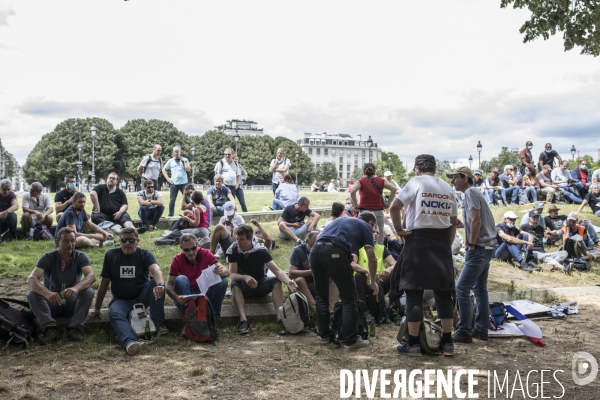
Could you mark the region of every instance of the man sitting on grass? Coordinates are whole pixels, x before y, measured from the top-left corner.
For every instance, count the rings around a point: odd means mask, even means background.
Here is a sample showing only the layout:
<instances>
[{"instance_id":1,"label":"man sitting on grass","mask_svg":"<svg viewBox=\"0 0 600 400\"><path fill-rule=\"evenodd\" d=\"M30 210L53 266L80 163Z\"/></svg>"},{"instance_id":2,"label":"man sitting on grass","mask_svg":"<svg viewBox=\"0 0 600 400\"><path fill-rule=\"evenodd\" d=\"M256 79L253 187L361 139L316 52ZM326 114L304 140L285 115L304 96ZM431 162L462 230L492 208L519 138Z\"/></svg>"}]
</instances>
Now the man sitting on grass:
<instances>
[{"instance_id":1,"label":"man sitting on grass","mask_svg":"<svg viewBox=\"0 0 600 400\"><path fill-rule=\"evenodd\" d=\"M150 231L153 231L157 225L165 209L164 205L164 201L160 192L161 191L155 190L154 184L155 186L154 180L149 179L144 182L144 188L137 193L137 198L139 205L138 214L142 221L142 227L146 228Z\"/></svg>"},{"instance_id":2,"label":"man sitting on grass","mask_svg":"<svg viewBox=\"0 0 600 400\"><path fill-rule=\"evenodd\" d=\"M543 242L545 231L539 222L541 218L539 213L536 209L529 212L529 223L521 225L521 231L527 232L533 239L533 245L527 254L528 259L531 257L535 260L541 261L546 269L551 271L557 269L563 269L562 266L563 262L567 259L568 255L567 251L562 250L550 253L546 253ZM571 272L573 268L572 263L569 268L564 271L566 272Z\"/></svg>"},{"instance_id":3,"label":"man sitting on grass","mask_svg":"<svg viewBox=\"0 0 600 400\"><path fill-rule=\"evenodd\" d=\"M222 209L225 215L221 217L218 224L216 225L211 237L210 248L210 252L214 254L218 257L221 257L225 252L233 243L235 239L234 234L234 229L239 226L245 223L243 217L235 212L236 206L232 200L224 204ZM220 251L217 256L217 245L220 245Z\"/></svg>"},{"instance_id":4,"label":"man sitting on grass","mask_svg":"<svg viewBox=\"0 0 600 400\"><path fill-rule=\"evenodd\" d=\"M517 216L511 211L507 211L504 215L504 221L496 226L496 230L497 234L496 238L497 242L494 258L504 261L508 261L515 259L520 265L521 270L531 273L535 268L527 263L525 258L522 253L526 254L533 246L533 237L527 233L523 232L515 226Z\"/></svg>"},{"instance_id":5,"label":"man sitting on grass","mask_svg":"<svg viewBox=\"0 0 600 400\"><path fill-rule=\"evenodd\" d=\"M283 239L291 239L300 244L303 242L300 238L305 237L307 233L316 230L320 215L309 208L310 204L310 200L305 197L301 197L296 204L286 207L279 218L278 226L280 231L280 237ZM311 218L306 224L304 220L307 216Z\"/></svg>"},{"instance_id":6,"label":"man sitting on grass","mask_svg":"<svg viewBox=\"0 0 600 400\"><path fill-rule=\"evenodd\" d=\"M238 328L239 334L247 334L249 327L245 311L245 298L254 297L262 297L272 293L272 302L276 311L277 321L281 329L278 334L283 335L286 331L282 323L278 308L283 305L284 297L281 283L285 283L292 293L298 288L296 283L288 277L286 273L279 268L273 260L268 250L253 237L253 228L244 224L235 228L235 243L226 251L227 259L232 280L231 287L234 304L240 317ZM264 265L276 276L271 277L267 276Z\"/></svg>"}]
</instances>

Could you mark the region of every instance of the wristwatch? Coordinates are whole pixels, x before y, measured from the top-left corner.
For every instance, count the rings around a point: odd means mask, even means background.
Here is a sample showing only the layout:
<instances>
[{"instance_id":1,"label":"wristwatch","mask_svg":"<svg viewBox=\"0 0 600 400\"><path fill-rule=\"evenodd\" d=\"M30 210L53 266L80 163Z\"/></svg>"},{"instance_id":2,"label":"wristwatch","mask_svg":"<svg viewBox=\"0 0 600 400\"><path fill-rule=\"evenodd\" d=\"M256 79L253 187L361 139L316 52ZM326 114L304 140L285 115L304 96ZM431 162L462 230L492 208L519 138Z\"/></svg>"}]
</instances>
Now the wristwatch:
<instances>
[{"instance_id":1,"label":"wristwatch","mask_svg":"<svg viewBox=\"0 0 600 400\"><path fill-rule=\"evenodd\" d=\"M164 287L165 286L164 282L158 284L155 286L160 286Z\"/></svg>"}]
</instances>

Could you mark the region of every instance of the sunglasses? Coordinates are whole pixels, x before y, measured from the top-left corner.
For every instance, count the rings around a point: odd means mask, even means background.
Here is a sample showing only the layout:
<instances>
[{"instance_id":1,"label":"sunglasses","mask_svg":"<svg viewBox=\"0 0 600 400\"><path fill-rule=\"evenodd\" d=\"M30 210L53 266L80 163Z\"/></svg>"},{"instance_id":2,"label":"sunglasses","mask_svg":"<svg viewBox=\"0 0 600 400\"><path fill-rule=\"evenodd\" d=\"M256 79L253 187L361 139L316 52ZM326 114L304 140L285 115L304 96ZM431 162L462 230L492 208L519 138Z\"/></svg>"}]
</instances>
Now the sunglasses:
<instances>
[{"instance_id":1,"label":"sunglasses","mask_svg":"<svg viewBox=\"0 0 600 400\"><path fill-rule=\"evenodd\" d=\"M185 252L192 252L197 250L197 247L193 247L191 248L182 248L182 251Z\"/></svg>"},{"instance_id":2,"label":"sunglasses","mask_svg":"<svg viewBox=\"0 0 600 400\"><path fill-rule=\"evenodd\" d=\"M121 237L123 238L120 238L121 243L128 243L132 244L136 242L137 238L127 238Z\"/></svg>"},{"instance_id":3,"label":"sunglasses","mask_svg":"<svg viewBox=\"0 0 600 400\"><path fill-rule=\"evenodd\" d=\"M154 188L154 186L152 185L148 185L150 186L146 186L146 188Z\"/></svg>"}]
</instances>

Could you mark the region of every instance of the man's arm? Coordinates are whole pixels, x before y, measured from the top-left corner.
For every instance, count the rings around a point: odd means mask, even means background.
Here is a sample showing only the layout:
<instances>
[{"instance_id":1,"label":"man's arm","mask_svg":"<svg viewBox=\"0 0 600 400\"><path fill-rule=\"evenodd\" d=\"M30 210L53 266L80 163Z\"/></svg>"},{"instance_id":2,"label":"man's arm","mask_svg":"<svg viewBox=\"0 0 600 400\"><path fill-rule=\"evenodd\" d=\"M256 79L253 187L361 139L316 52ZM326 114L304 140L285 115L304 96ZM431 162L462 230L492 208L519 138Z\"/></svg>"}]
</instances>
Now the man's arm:
<instances>
[{"instance_id":1,"label":"man's arm","mask_svg":"<svg viewBox=\"0 0 600 400\"><path fill-rule=\"evenodd\" d=\"M312 271L310 270L302 270L298 269L298 267L292 264L290 264L288 269L289 271L289 275L290 279L295 279L301 277L307 277L312 275Z\"/></svg>"},{"instance_id":2,"label":"man's arm","mask_svg":"<svg viewBox=\"0 0 600 400\"><path fill-rule=\"evenodd\" d=\"M11 205L7 210L0 212L0 219L4 219L9 213L14 212L18 209L18 202L16 199L16 198L11 201Z\"/></svg>"},{"instance_id":3,"label":"man's arm","mask_svg":"<svg viewBox=\"0 0 600 400\"><path fill-rule=\"evenodd\" d=\"M44 274L44 270L36 266L26 281L31 290L47 299L50 303L58 305L62 304L62 300L59 293L50 291L46 287L41 284L40 280Z\"/></svg>"},{"instance_id":4,"label":"man's arm","mask_svg":"<svg viewBox=\"0 0 600 400\"><path fill-rule=\"evenodd\" d=\"M234 263L230 262L228 263L229 267L230 275L232 280L239 281L244 281L249 287L254 289L258 286L258 282L255 279L248 275L243 275L238 273L237 266L237 262Z\"/></svg>"},{"instance_id":5,"label":"man's arm","mask_svg":"<svg viewBox=\"0 0 600 400\"><path fill-rule=\"evenodd\" d=\"M93 233L87 234L82 232L78 232L75 224L70 224L68 222L66 226L74 230L76 234L76 237L86 237L91 239L102 240L104 239L104 235L101 234L103 233ZM86 226L87 226L89 227L90 226L86 224L90 221L89 220L85 222Z\"/></svg>"},{"instance_id":6,"label":"man's arm","mask_svg":"<svg viewBox=\"0 0 600 400\"><path fill-rule=\"evenodd\" d=\"M281 282L286 284L291 292L295 292L297 289L297 285L294 280L290 279L286 273L279 268L273 260L270 260L266 265L273 273L279 280Z\"/></svg>"},{"instance_id":7,"label":"man's arm","mask_svg":"<svg viewBox=\"0 0 600 400\"><path fill-rule=\"evenodd\" d=\"M351 266L354 271L358 273L368 274L368 270L359 264L358 263L358 257L356 254L352 254L353 260L351 263Z\"/></svg>"},{"instance_id":8,"label":"man's arm","mask_svg":"<svg viewBox=\"0 0 600 400\"><path fill-rule=\"evenodd\" d=\"M588 200L584 199L583 200L580 206L577 211L578 215L588 203Z\"/></svg>"},{"instance_id":9,"label":"man's arm","mask_svg":"<svg viewBox=\"0 0 600 400\"><path fill-rule=\"evenodd\" d=\"M500 230L502 231L497 232L501 239L508 243L515 244L527 244L530 242L517 238L519 237L514 237L507 234L504 231ZM527 234L531 240L532 239L532 235Z\"/></svg>"},{"instance_id":10,"label":"man's arm","mask_svg":"<svg viewBox=\"0 0 600 400\"><path fill-rule=\"evenodd\" d=\"M156 284L153 290L153 294L157 299L163 297L164 293L164 282L162 274L160 267L156 264L151 264L148 269L152 276Z\"/></svg>"},{"instance_id":11,"label":"man's arm","mask_svg":"<svg viewBox=\"0 0 600 400\"><path fill-rule=\"evenodd\" d=\"M373 291L373 295L377 296L379 291L379 287L377 284L378 279L377 278L377 261L373 246L364 246L367 255L369 267L370 282L370 286Z\"/></svg>"},{"instance_id":12,"label":"man's arm","mask_svg":"<svg viewBox=\"0 0 600 400\"><path fill-rule=\"evenodd\" d=\"M184 158L184 167L186 171L187 172L191 171L191 167L189 163L189 160L186 158Z\"/></svg>"},{"instance_id":13,"label":"man's arm","mask_svg":"<svg viewBox=\"0 0 600 400\"><path fill-rule=\"evenodd\" d=\"M86 321L90 321L96 316L100 319L100 312L103 301L110 283L110 279L102 277L96 297L96 302L93 310L90 310L86 318Z\"/></svg>"},{"instance_id":14,"label":"man's arm","mask_svg":"<svg viewBox=\"0 0 600 400\"><path fill-rule=\"evenodd\" d=\"M66 288L64 295L67 299L70 299L76 297L78 293L90 287L94 283L96 279L91 266L85 266L81 268L85 277L77 284L70 288Z\"/></svg>"},{"instance_id":15,"label":"man's arm","mask_svg":"<svg viewBox=\"0 0 600 400\"><path fill-rule=\"evenodd\" d=\"M101 212L98 199L98 195L96 191L94 190L93 189L90 193L90 199L93 205L93 206L97 213Z\"/></svg>"},{"instance_id":16,"label":"man's arm","mask_svg":"<svg viewBox=\"0 0 600 400\"><path fill-rule=\"evenodd\" d=\"M44 218L49 215L52 215L54 211L54 209L51 205L50 207L47 207L45 211L42 214L42 218Z\"/></svg>"},{"instance_id":17,"label":"man's arm","mask_svg":"<svg viewBox=\"0 0 600 400\"><path fill-rule=\"evenodd\" d=\"M151 201L144 200L143 196L138 196L137 199L140 206L150 206L152 205Z\"/></svg>"},{"instance_id":18,"label":"man's arm","mask_svg":"<svg viewBox=\"0 0 600 400\"><path fill-rule=\"evenodd\" d=\"M351 198L353 207L356 209L359 209L360 207L357 198L356 194L359 190L361 187L361 185L359 181L356 181L350 193Z\"/></svg>"},{"instance_id":19,"label":"man's arm","mask_svg":"<svg viewBox=\"0 0 600 400\"><path fill-rule=\"evenodd\" d=\"M143 169L144 167L141 165L140 164L137 168L137 172L140 177L142 177Z\"/></svg>"},{"instance_id":20,"label":"man's arm","mask_svg":"<svg viewBox=\"0 0 600 400\"><path fill-rule=\"evenodd\" d=\"M188 300L183 298L183 296L181 295L176 294L174 290L174 284L176 277L172 275L169 275L169 277L165 287L165 290L167 294L173 301L178 303L182 305L187 303Z\"/></svg>"},{"instance_id":21,"label":"man's arm","mask_svg":"<svg viewBox=\"0 0 600 400\"><path fill-rule=\"evenodd\" d=\"M468 242L474 246L467 246L470 248L475 249L475 245L479 236L481 225L481 215L480 210L472 208L470 211L471 220L470 229L470 237L468 238Z\"/></svg>"},{"instance_id":22,"label":"man's arm","mask_svg":"<svg viewBox=\"0 0 600 400\"><path fill-rule=\"evenodd\" d=\"M182 211L186 210L190 210L194 208L194 204L192 202L188 203L186 203L186 196L184 195L181 200L181 209ZM207 195L206 197L209 202L209 205L212 205L212 196L210 196L210 200Z\"/></svg>"},{"instance_id":23,"label":"man's arm","mask_svg":"<svg viewBox=\"0 0 600 400\"><path fill-rule=\"evenodd\" d=\"M561 157L557 152L556 157L558 160L558 164L559 166L562 165L563 160L562 159Z\"/></svg>"},{"instance_id":24,"label":"man's arm","mask_svg":"<svg viewBox=\"0 0 600 400\"><path fill-rule=\"evenodd\" d=\"M317 225L321 217L320 214L319 214L314 211L313 210L309 216L311 217L311 221L309 227L310 228L314 229Z\"/></svg>"},{"instance_id":25,"label":"man's arm","mask_svg":"<svg viewBox=\"0 0 600 400\"><path fill-rule=\"evenodd\" d=\"M255 219L251 219L250 221L254 226L258 228L261 234L262 239L264 240L264 244L266 248L270 251L272 241L269 235L259 222L259 221Z\"/></svg>"},{"instance_id":26,"label":"man's arm","mask_svg":"<svg viewBox=\"0 0 600 400\"><path fill-rule=\"evenodd\" d=\"M453 216L455 217L450 217L451 225L451 241L453 241L455 237L457 228L458 220L457 216Z\"/></svg>"},{"instance_id":27,"label":"man's arm","mask_svg":"<svg viewBox=\"0 0 600 400\"><path fill-rule=\"evenodd\" d=\"M167 169L166 168L166 164L162 169L162 173L165 179L169 184L173 184L173 182L168 175ZM168 166L168 161L167 164Z\"/></svg>"}]
</instances>

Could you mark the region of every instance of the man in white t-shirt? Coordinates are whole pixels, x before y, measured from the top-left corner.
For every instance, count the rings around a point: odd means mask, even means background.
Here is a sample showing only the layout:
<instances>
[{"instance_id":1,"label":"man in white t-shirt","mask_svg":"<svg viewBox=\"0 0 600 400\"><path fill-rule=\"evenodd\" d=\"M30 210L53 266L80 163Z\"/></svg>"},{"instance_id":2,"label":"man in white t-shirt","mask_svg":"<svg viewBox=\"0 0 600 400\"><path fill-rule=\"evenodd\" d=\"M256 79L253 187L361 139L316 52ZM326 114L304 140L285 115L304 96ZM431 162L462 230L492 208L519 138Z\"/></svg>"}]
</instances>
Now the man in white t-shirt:
<instances>
[{"instance_id":1,"label":"man in white t-shirt","mask_svg":"<svg viewBox=\"0 0 600 400\"><path fill-rule=\"evenodd\" d=\"M560 166L551 171L551 178L554 184L557 184L562 189L564 196L568 199L573 203L580 204L582 203L582 199L574 193L569 190L569 182L572 178L570 173L568 170L568 161L564 160Z\"/></svg>"},{"instance_id":2,"label":"man in white t-shirt","mask_svg":"<svg viewBox=\"0 0 600 400\"><path fill-rule=\"evenodd\" d=\"M592 179L592 183L600 183L600 169L597 169L597 170L593 172Z\"/></svg>"},{"instance_id":3,"label":"man in white t-shirt","mask_svg":"<svg viewBox=\"0 0 600 400\"><path fill-rule=\"evenodd\" d=\"M405 291L409 339L407 343L397 348L400 354L412 356L421 356L421 349L418 336L423 317L422 307L424 290L429 289L434 291L438 316L441 320L443 333L441 345L444 356L453 356L454 346L451 333L453 324L454 310L452 295L455 289L451 244L456 232L457 222L457 206L452 188L444 181L435 177L436 161L433 155L423 154L415 158L415 177L411 179L393 201L390 214L398 235L405 236L405 243L401 263L397 266L396 281L391 282L400 291ZM406 231L402 227L400 213L404 207L406 215Z\"/></svg>"},{"instance_id":4,"label":"man in white t-shirt","mask_svg":"<svg viewBox=\"0 0 600 400\"><path fill-rule=\"evenodd\" d=\"M287 173L291 165L290 160L285 157L285 151L282 147L277 150L277 156L271 161L269 170L272 174L272 188L274 196L275 192L281 181L283 177L283 174Z\"/></svg>"},{"instance_id":5,"label":"man in white t-shirt","mask_svg":"<svg viewBox=\"0 0 600 400\"><path fill-rule=\"evenodd\" d=\"M22 196L22 206L23 212L21 222L23 233L26 237L26 239L32 239L30 229L34 227L37 223L43 223L50 229L52 225L53 221L52 215L54 210L53 204L48 194L43 192L43 185L39 182L33 182L30 187L30 191Z\"/></svg>"},{"instance_id":6,"label":"man in white t-shirt","mask_svg":"<svg viewBox=\"0 0 600 400\"><path fill-rule=\"evenodd\" d=\"M145 188L145 180L152 180L154 184L154 189L159 192L160 188L158 182L158 178L161 172L162 166L162 159L160 156L162 152L162 148L159 144L155 144L152 149L152 153L144 156L140 161L140 163L137 168L137 172L141 179L141 189Z\"/></svg>"},{"instance_id":7,"label":"man in white t-shirt","mask_svg":"<svg viewBox=\"0 0 600 400\"><path fill-rule=\"evenodd\" d=\"M234 161L234 151L230 148L226 148L224 152L224 157L215 164L214 171L216 175L222 175L224 185L229 188L234 198L236 197L236 192L238 188L241 183L241 171L240 167L238 163Z\"/></svg>"}]
</instances>

